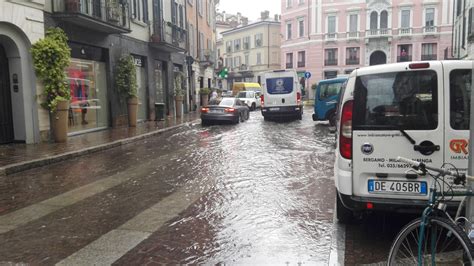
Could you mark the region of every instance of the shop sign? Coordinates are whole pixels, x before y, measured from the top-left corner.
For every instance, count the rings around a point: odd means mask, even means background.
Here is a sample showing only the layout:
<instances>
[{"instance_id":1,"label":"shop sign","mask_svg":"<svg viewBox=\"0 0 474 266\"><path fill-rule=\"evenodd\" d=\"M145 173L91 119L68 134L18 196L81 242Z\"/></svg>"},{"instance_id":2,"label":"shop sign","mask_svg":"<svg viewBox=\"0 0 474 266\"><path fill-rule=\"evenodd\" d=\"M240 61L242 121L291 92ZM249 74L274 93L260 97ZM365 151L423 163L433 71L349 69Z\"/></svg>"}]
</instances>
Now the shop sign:
<instances>
[{"instance_id":1,"label":"shop sign","mask_svg":"<svg viewBox=\"0 0 474 266\"><path fill-rule=\"evenodd\" d=\"M134 65L138 67L144 67L144 62L143 57L139 56L133 56L134 60Z\"/></svg>"}]
</instances>

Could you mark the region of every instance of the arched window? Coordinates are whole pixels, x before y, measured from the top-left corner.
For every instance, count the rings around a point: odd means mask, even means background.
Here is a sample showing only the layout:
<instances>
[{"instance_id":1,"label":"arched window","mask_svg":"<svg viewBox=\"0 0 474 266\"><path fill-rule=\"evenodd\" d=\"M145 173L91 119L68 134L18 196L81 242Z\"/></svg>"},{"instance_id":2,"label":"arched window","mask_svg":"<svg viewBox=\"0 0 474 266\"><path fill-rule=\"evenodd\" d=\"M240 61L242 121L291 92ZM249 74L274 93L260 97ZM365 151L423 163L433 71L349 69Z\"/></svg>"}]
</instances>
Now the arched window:
<instances>
[{"instance_id":1,"label":"arched window","mask_svg":"<svg viewBox=\"0 0 474 266\"><path fill-rule=\"evenodd\" d=\"M376 11L373 11L370 16L370 27L371 31L373 29L377 29L378 27L378 15Z\"/></svg>"},{"instance_id":2,"label":"arched window","mask_svg":"<svg viewBox=\"0 0 474 266\"><path fill-rule=\"evenodd\" d=\"M381 12L380 17L380 28L383 29L387 29L388 27L388 15L387 10L386 12L385 10Z\"/></svg>"}]
</instances>

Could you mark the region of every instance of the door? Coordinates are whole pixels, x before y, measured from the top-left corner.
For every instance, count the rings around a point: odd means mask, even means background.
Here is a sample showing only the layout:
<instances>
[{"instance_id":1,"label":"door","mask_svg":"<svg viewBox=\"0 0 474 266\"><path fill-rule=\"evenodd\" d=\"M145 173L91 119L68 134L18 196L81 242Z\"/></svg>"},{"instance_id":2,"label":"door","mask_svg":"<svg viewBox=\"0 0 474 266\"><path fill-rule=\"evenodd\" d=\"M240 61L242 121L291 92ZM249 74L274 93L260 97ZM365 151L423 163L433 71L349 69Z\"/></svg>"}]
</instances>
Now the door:
<instances>
[{"instance_id":1,"label":"door","mask_svg":"<svg viewBox=\"0 0 474 266\"><path fill-rule=\"evenodd\" d=\"M445 162L453 165L464 173L467 169L468 165L468 154L470 111L470 94L472 83L472 61L454 62L445 61L443 65L445 76L445 99L447 99L447 104L445 104L445 122L446 134L444 146L448 148L445 149Z\"/></svg>"},{"instance_id":2,"label":"door","mask_svg":"<svg viewBox=\"0 0 474 266\"><path fill-rule=\"evenodd\" d=\"M9 71L8 60L4 48L0 44L0 144L8 143L13 142L14 138L12 111L11 94L9 80Z\"/></svg>"},{"instance_id":3,"label":"door","mask_svg":"<svg viewBox=\"0 0 474 266\"><path fill-rule=\"evenodd\" d=\"M432 62L430 68L410 70L404 65L394 66L381 72L359 76L356 80L354 95L353 126L353 188L355 196L401 199L427 199L432 178L420 178L415 174L406 171L412 168L407 164L399 162L396 157L400 156L423 162L427 164L439 167L443 164L444 152L444 118L443 75L441 62Z\"/></svg>"},{"instance_id":4,"label":"door","mask_svg":"<svg viewBox=\"0 0 474 266\"><path fill-rule=\"evenodd\" d=\"M296 95L299 82L295 71L272 71L274 72L269 72L265 75L263 87L264 89L264 107L285 106L297 106L297 99Z\"/></svg>"},{"instance_id":5,"label":"door","mask_svg":"<svg viewBox=\"0 0 474 266\"><path fill-rule=\"evenodd\" d=\"M375 51L377 52L373 52L370 57L370 61L369 64L371 65L375 65L386 64L386 54L384 52L380 51Z\"/></svg>"}]
</instances>

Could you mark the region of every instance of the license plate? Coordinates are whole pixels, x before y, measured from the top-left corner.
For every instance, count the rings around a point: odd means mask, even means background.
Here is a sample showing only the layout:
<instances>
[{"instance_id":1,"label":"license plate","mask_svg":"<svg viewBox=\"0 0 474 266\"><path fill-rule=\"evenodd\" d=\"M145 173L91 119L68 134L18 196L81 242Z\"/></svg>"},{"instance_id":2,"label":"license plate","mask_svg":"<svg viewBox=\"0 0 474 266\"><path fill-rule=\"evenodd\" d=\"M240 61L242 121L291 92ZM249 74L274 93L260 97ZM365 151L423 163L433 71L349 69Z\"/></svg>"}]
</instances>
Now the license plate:
<instances>
[{"instance_id":1,"label":"license plate","mask_svg":"<svg viewBox=\"0 0 474 266\"><path fill-rule=\"evenodd\" d=\"M216 109L218 110L210 110L211 113L221 113L224 111L222 110Z\"/></svg>"},{"instance_id":2,"label":"license plate","mask_svg":"<svg viewBox=\"0 0 474 266\"><path fill-rule=\"evenodd\" d=\"M274 108L269 108L270 111L278 111L281 109L278 107L272 107Z\"/></svg>"},{"instance_id":3,"label":"license plate","mask_svg":"<svg viewBox=\"0 0 474 266\"><path fill-rule=\"evenodd\" d=\"M421 195L427 195L427 182L405 181L396 181L380 180L376 180L370 179L372 180L368 180L368 193L377 193L398 194Z\"/></svg>"}]
</instances>

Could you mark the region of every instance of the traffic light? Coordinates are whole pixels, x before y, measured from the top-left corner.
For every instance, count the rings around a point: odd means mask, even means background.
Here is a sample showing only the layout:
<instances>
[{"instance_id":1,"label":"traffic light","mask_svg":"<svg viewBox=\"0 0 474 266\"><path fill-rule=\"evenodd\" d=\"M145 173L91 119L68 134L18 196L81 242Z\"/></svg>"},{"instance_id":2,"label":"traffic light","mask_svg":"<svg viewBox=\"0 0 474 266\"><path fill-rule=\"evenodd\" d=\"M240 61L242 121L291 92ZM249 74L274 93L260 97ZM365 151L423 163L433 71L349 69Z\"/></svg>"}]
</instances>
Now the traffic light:
<instances>
[{"instance_id":1,"label":"traffic light","mask_svg":"<svg viewBox=\"0 0 474 266\"><path fill-rule=\"evenodd\" d=\"M219 77L222 78L227 78L228 76L228 70L225 66L219 73Z\"/></svg>"}]
</instances>

